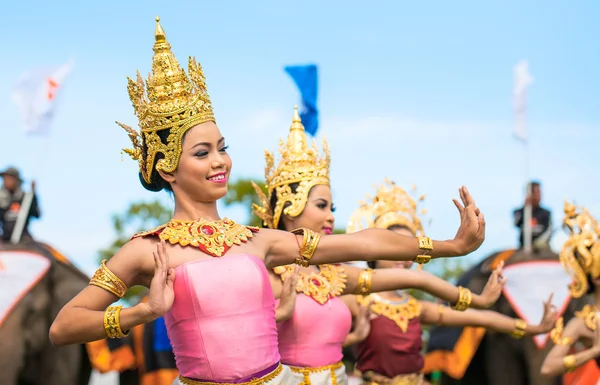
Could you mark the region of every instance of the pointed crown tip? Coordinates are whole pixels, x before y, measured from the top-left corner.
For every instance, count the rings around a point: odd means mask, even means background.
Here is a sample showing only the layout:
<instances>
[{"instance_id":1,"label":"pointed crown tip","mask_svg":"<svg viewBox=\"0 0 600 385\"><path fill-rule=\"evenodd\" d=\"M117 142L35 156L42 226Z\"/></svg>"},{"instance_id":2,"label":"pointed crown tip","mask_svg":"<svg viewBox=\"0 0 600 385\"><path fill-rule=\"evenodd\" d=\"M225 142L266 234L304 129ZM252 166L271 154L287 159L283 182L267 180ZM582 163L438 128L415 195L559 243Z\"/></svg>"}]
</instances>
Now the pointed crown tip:
<instances>
[{"instance_id":1,"label":"pointed crown tip","mask_svg":"<svg viewBox=\"0 0 600 385\"><path fill-rule=\"evenodd\" d=\"M156 42L162 42L166 41L166 36L164 31L160 23L160 19L157 15L156 17L156 21L155 38Z\"/></svg>"}]
</instances>

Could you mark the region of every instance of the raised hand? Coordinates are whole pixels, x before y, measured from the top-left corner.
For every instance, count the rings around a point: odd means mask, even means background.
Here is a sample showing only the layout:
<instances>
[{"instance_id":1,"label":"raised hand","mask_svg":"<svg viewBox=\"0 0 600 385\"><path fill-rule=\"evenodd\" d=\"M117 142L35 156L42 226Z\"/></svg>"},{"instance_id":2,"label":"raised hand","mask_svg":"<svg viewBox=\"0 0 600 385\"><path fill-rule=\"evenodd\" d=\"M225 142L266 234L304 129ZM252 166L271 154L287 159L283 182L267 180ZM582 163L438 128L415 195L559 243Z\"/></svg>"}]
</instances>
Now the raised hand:
<instances>
[{"instance_id":1,"label":"raised hand","mask_svg":"<svg viewBox=\"0 0 600 385\"><path fill-rule=\"evenodd\" d=\"M359 312L355 320L355 325L353 333L356 336L357 342L362 341L369 335L371 326L370 317L371 319L370 306L370 301L369 303L360 305Z\"/></svg>"},{"instance_id":2,"label":"raised hand","mask_svg":"<svg viewBox=\"0 0 600 385\"><path fill-rule=\"evenodd\" d=\"M462 204L456 199L452 200L460 213L460 226L453 240L455 244L458 255L466 255L478 249L485 239L485 223L484 216L477 207L467 188L463 186L459 189L459 193Z\"/></svg>"},{"instance_id":3,"label":"raised hand","mask_svg":"<svg viewBox=\"0 0 600 385\"><path fill-rule=\"evenodd\" d=\"M553 293L551 293L547 301L543 302L544 310L543 316L541 321L539 327L542 333L546 333L552 330L558 317L558 312L556 307L552 303Z\"/></svg>"},{"instance_id":4,"label":"raised hand","mask_svg":"<svg viewBox=\"0 0 600 385\"><path fill-rule=\"evenodd\" d=\"M292 271L284 280L279 305L276 311L279 313L278 318L282 316L281 320L285 320L291 318L295 307L297 292L296 288L298 279L298 265L294 265L294 269Z\"/></svg>"},{"instance_id":5,"label":"raised hand","mask_svg":"<svg viewBox=\"0 0 600 385\"><path fill-rule=\"evenodd\" d=\"M481 302L483 308L489 308L497 301L501 294L504 285L507 279L502 276L502 269L504 265L504 262L501 262L496 269L492 272L480 296Z\"/></svg>"},{"instance_id":6,"label":"raised hand","mask_svg":"<svg viewBox=\"0 0 600 385\"><path fill-rule=\"evenodd\" d=\"M157 250L153 252L155 264L155 272L150 284L150 288L146 305L149 311L154 318L159 318L170 310L174 301L174 290L173 288L175 273L174 269L169 268L170 264L165 242L161 240L157 245Z\"/></svg>"}]
</instances>

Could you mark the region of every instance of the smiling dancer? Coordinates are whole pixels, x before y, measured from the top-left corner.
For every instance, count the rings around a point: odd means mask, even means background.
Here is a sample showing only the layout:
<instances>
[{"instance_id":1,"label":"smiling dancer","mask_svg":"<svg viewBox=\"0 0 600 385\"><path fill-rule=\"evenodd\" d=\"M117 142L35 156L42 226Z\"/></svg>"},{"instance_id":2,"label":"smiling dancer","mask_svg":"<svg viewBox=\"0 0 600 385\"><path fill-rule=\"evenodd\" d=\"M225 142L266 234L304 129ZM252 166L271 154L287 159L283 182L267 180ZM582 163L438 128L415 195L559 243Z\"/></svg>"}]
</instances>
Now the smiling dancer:
<instances>
[{"instance_id":1,"label":"smiling dancer","mask_svg":"<svg viewBox=\"0 0 600 385\"><path fill-rule=\"evenodd\" d=\"M406 292L389 291L365 296L345 296L345 301L355 316L359 314L359 304L369 304L372 315L370 333L367 338L357 346L357 359L356 368L361 374L364 385L425 385L421 371L423 367L421 324L452 326L480 326L499 332L512 334L514 338L544 333L551 330L556 319L556 311L551 304L551 297L544 305L544 315L539 325L527 325L523 320L511 318L496 312L469 309L461 311L443 305L425 301L419 301ZM417 202L408 192L386 179L384 184L378 187L376 195L352 214L347 231L351 233L367 228L376 228L387 229L400 234L415 237L424 235L424 230L418 214ZM369 263L370 267L382 270L410 269L413 261L377 261Z\"/></svg>"},{"instance_id":2,"label":"smiling dancer","mask_svg":"<svg viewBox=\"0 0 600 385\"><path fill-rule=\"evenodd\" d=\"M462 309L469 306L486 307L494 303L500 294L502 285L498 280L500 269L496 271L481 296L472 294L466 289L460 289L424 271L390 270L381 271L374 274L369 270L325 264L310 267L300 267L298 273L297 294L295 307L291 307L285 317L278 317L279 349L283 364L290 366L295 378L294 384L312 385L346 384L348 380L342 360L342 348L361 341L368 333L368 326L360 327L362 319L367 322L365 310L359 318L355 330L350 332L352 317L348 307L338 297L344 294L391 290L412 287L419 288L452 302ZM316 145L309 147L303 126L296 107L286 143L281 142L279 162L276 166L273 154L266 152L265 174L268 197L256 186L262 206L254 205L256 213L268 228L292 231L297 228L305 228L324 234L324 240L335 236L330 235L334 225L334 212L329 179L329 169L330 159L328 145L324 144L324 155L320 155ZM288 279L298 267L290 265L275 268L271 273L271 283L277 299L282 290L282 280ZM371 244L366 247L377 247Z\"/></svg>"},{"instance_id":3,"label":"smiling dancer","mask_svg":"<svg viewBox=\"0 0 600 385\"><path fill-rule=\"evenodd\" d=\"M138 73L137 81L128 79L128 91L142 132L121 124L128 132L135 148L126 152L139 162L141 184L150 191L170 190L175 202L173 219L160 227L134 236L106 263L102 263L88 286L61 310L51 327L50 337L55 346L93 341L104 338L123 338L132 327L164 316L180 375L174 384L223 383L282 384L290 372L280 364L273 296L267 269L295 263L305 266L361 259L378 259L411 260L420 252L419 240L380 230L368 230L355 234L323 237L308 229L300 229L295 233L242 226L227 218L220 219L216 202L225 196L232 163L223 137L216 124L202 69L195 59L189 58L188 74L180 67L157 18L151 76L145 82ZM465 207L456 202L461 216L461 224L454 239L447 241L425 241L431 256L442 257L464 255L478 248L484 239L484 220L466 189L462 187L460 194ZM112 305L134 284L149 287L148 300L128 308Z\"/></svg>"}]
</instances>

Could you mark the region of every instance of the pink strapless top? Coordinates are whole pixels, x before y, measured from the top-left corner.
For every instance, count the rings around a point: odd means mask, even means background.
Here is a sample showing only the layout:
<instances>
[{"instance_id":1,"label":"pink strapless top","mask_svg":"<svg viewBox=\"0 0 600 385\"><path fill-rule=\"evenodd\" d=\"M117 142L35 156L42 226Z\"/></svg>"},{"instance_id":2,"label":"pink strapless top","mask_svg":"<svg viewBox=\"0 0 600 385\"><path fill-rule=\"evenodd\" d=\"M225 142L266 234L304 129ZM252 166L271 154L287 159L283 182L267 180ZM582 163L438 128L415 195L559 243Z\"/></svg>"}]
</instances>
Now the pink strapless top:
<instances>
[{"instance_id":1,"label":"pink strapless top","mask_svg":"<svg viewBox=\"0 0 600 385\"><path fill-rule=\"evenodd\" d=\"M322 305L305 294L298 293L293 316L289 320L277 324L279 335L279 349L282 363L293 366L302 367L315 367L331 365L343 360L342 345L351 329L352 317L350 311L343 301L337 297L332 298Z\"/></svg>"},{"instance_id":2,"label":"pink strapless top","mask_svg":"<svg viewBox=\"0 0 600 385\"><path fill-rule=\"evenodd\" d=\"M268 274L263 261L256 257L248 255L226 255L222 257L185 263L177 267L174 284L175 299L172 308L165 316L165 322L176 360L177 368L182 376L198 380L221 382L234 381L257 373L277 363L280 359L277 344L277 334L273 295Z\"/></svg>"}]
</instances>

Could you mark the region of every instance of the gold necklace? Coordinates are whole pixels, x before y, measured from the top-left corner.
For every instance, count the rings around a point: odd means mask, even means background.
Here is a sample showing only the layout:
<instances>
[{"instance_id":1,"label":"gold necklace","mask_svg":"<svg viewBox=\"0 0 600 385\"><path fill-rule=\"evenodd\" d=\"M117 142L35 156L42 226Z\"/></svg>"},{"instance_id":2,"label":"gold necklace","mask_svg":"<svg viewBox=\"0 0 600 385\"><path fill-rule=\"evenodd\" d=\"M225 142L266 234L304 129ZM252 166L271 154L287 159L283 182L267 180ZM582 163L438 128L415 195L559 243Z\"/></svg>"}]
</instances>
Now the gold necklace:
<instances>
[{"instance_id":1,"label":"gold necklace","mask_svg":"<svg viewBox=\"0 0 600 385\"><path fill-rule=\"evenodd\" d=\"M211 221L203 219L192 221L172 220L154 229L135 234L132 238L156 235L161 239L167 241L172 244L178 244L182 246L192 246L200 248L202 251L212 256L219 257L225 254L232 245L239 245L253 237L253 233L259 232L259 228L255 227L240 225L233 221L227 218L216 221Z\"/></svg>"},{"instance_id":2,"label":"gold necklace","mask_svg":"<svg viewBox=\"0 0 600 385\"><path fill-rule=\"evenodd\" d=\"M403 294L402 298L398 301L392 301L385 299L374 293L368 296L357 296L357 301L361 304L368 304L371 300L371 305L370 309L373 313L387 318L395 322L400 329L405 333L407 330L409 321L414 318L420 316L421 312L421 303L413 297L407 294Z\"/></svg>"},{"instance_id":3,"label":"gold necklace","mask_svg":"<svg viewBox=\"0 0 600 385\"><path fill-rule=\"evenodd\" d=\"M347 275L342 267L333 265L319 265L319 273L312 272L308 273L298 272L298 281L296 287L296 292L305 294L310 297L322 305L332 298L342 294L346 286ZM292 272L295 266L293 265L275 267L273 271L280 276L283 282Z\"/></svg>"}]
</instances>

